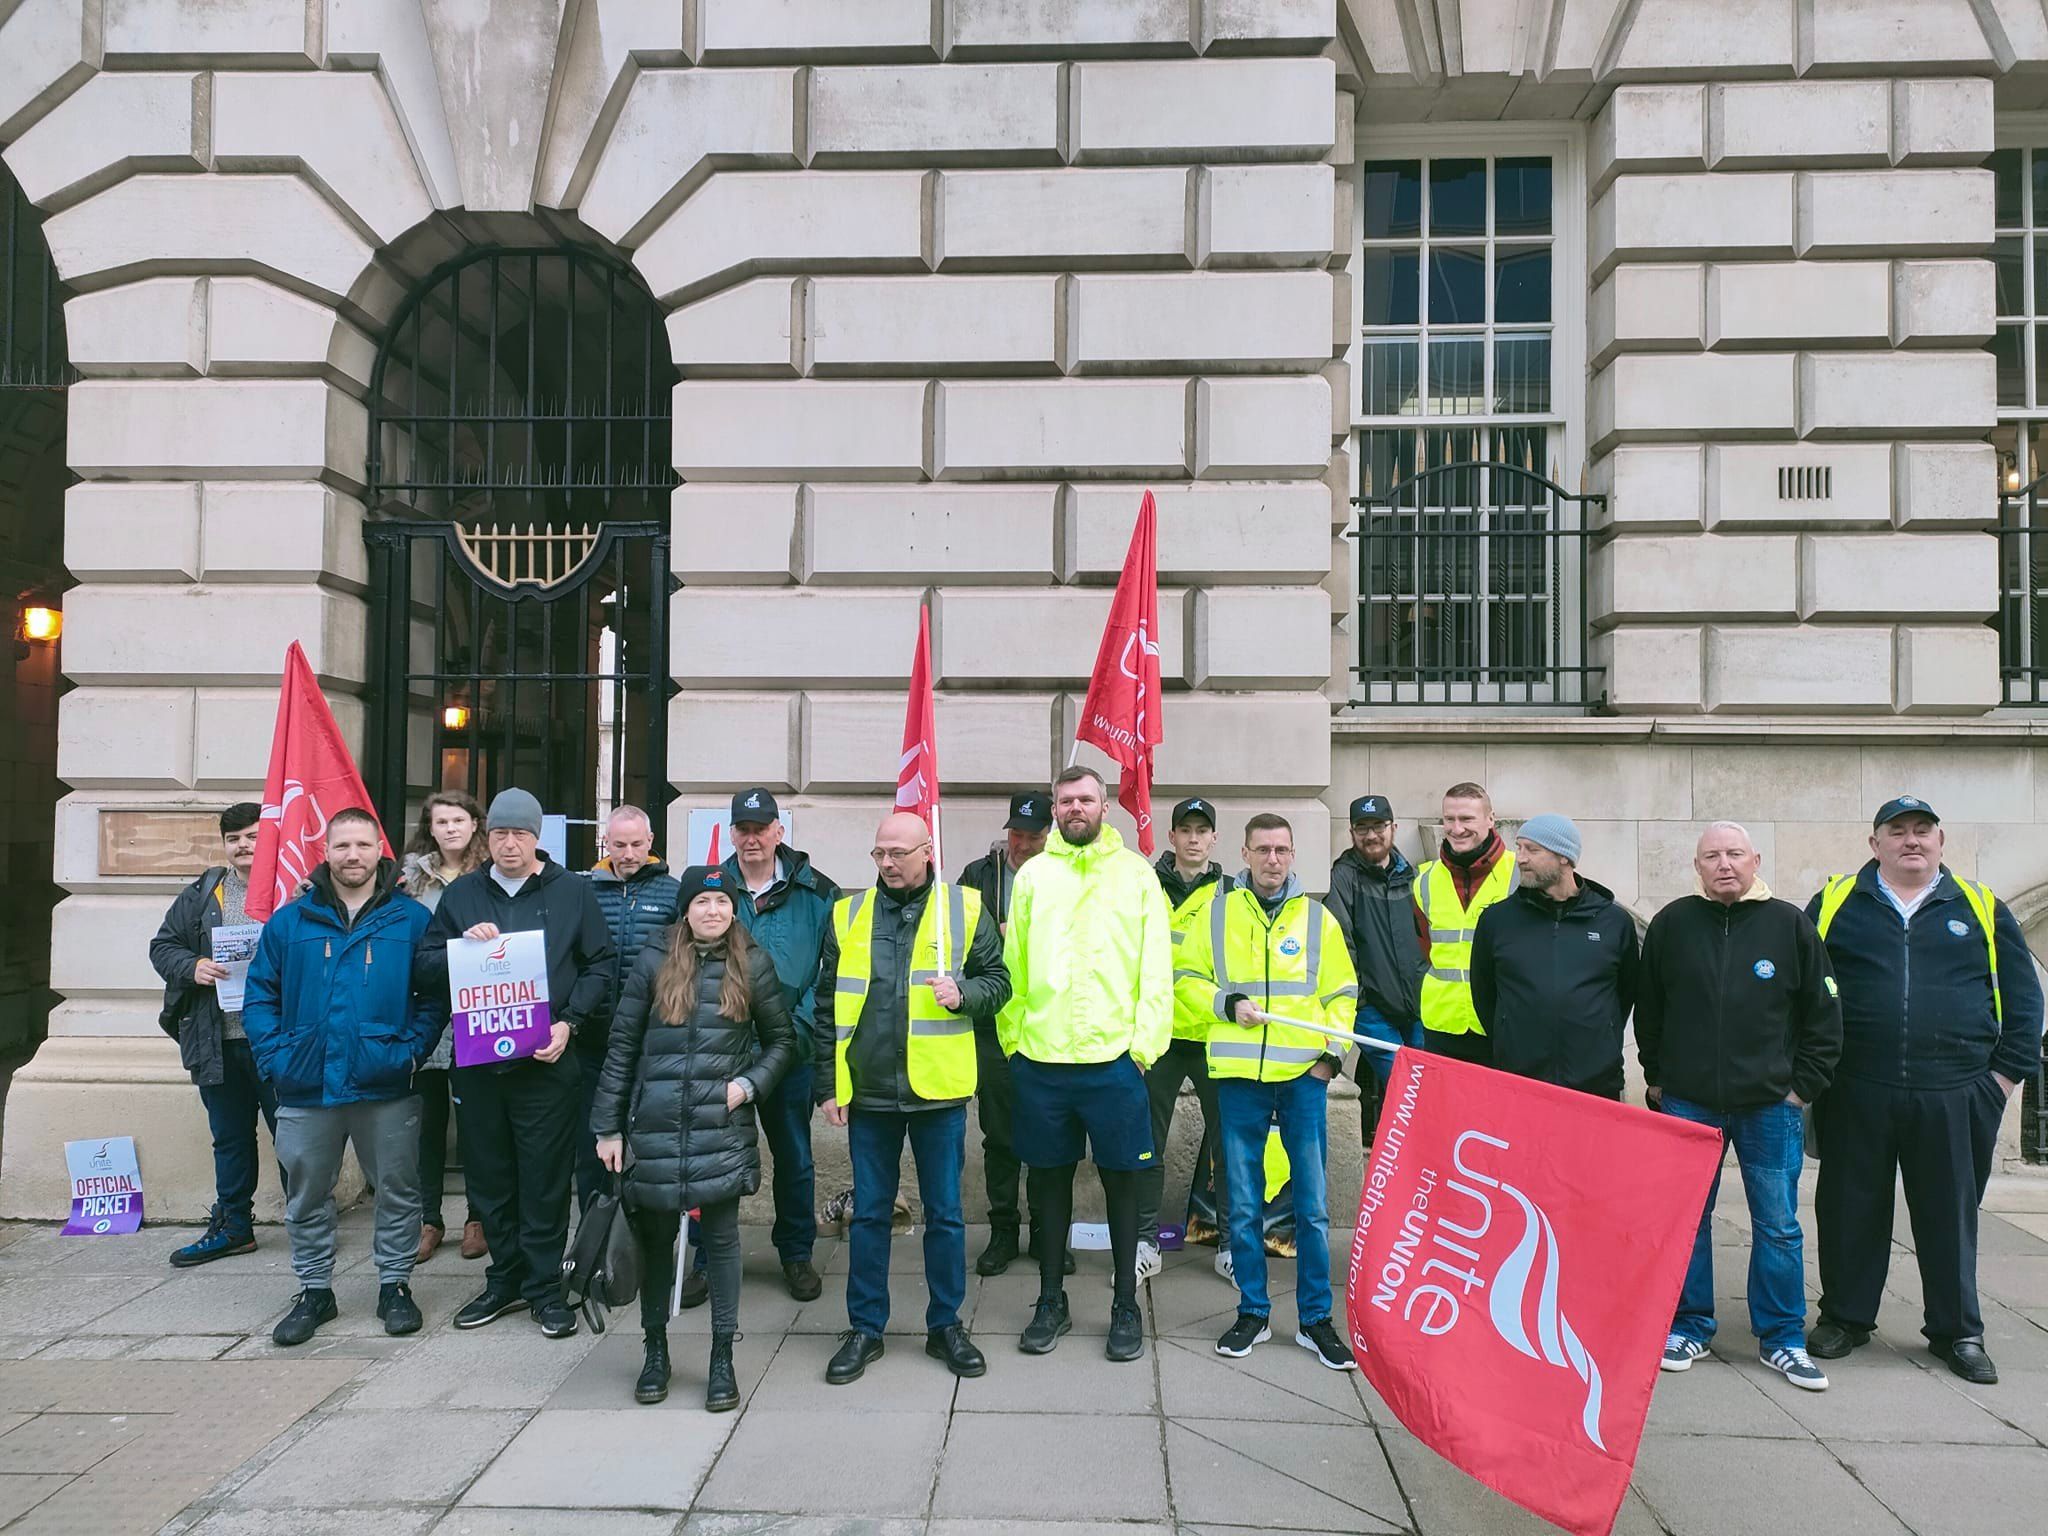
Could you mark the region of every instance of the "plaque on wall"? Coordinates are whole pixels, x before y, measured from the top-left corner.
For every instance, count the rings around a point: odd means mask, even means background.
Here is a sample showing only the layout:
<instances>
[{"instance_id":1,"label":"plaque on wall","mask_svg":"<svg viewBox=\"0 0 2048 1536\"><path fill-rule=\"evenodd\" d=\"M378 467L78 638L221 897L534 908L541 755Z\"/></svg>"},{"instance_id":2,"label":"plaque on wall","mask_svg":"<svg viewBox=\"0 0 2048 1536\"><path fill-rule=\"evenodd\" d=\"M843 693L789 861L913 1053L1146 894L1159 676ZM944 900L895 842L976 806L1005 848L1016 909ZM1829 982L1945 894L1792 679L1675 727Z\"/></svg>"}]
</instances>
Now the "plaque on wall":
<instances>
[{"instance_id":1,"label":"plaque on wall","mask_svg":"<svg viewBox=\"0 0 2048 1536\"><path fill-rule=\"evenodd\" d=\"M213 811L104 809L99 812L98 866L102 876L196 877L208 867L221 861L219 815Z\"/></svg>"}]
</instances>

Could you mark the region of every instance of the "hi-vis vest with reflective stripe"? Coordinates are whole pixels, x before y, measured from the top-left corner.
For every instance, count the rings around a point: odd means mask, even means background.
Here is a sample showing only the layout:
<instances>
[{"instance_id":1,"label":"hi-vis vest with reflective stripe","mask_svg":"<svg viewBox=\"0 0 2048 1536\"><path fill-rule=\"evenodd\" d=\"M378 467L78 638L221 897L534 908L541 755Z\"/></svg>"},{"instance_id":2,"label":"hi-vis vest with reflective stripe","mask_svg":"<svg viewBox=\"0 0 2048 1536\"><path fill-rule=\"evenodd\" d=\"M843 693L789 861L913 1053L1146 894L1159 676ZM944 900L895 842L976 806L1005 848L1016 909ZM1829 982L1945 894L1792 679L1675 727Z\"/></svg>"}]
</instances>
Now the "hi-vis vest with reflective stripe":
<instances>
[{"instance_id":1,"label":"hi-vis vest with reflective stripe","mask_svg":"<svg viewBox=\"0 0 2048 1536\"><path fill-rule=\"evenodd\" d=\"M1514 858L1503 853L1473 893L1469 905L1461 905L1449 868L1443 860L1430 861L1419 870L1415 890L1422 900L1430 938L1429 960L1421 991L1420 1019L1426 1029L1446 1034L1485 1033L1473 1005L1470 982L1471 957L1479 915L1488 907L1505 898L1515 886Z\"/></svg>"},{"instance_id":2,"label":"hi-vis vest with reflective stripe","mask_svg":"<svg viewBox=\"0 0 2048 1536\"><path fill-rule=\"evenodd\" d=\"M1977 918L1986 943L1989 972L1994 998L1995 1018L2003 1026L2002 991L2000 987L1995 932L1996 897L1990 888L1948 873L1948 878L1954 882ZM1822 890L1816 925L1819 937L1825 942L1833 921L1855 887L1857 874L1830 876Z\"/></svg>"},{"instance_id":3,"label":"hi-vis vest with reflective stripe","mask_svg":"<svg viewBox=\"0 0 2048 1536\"><path fill-rule=\"evenodd\" d=\"M1357 992L1355 973L1337 921L1320 901L1301 895L1287 901L1270 923L1254 892L1237 886L1217 895L1208 907L1208 921L1191 932L1183 948L1192 951L1176 975L1176 998L1206 1000L1211 1018L1206 1055L1210 1076L1275 1082L1298 1078L1325 1055L1342 1054L1343 1044L1313 1029L1281 1022L1289 1017L1348 1031L1354 1027ZM1234 993L1247 996L1270 1021L1248 1027L1224 1016L1225 1002Z\"/></svg>"},{"instance_id":4,"label":"hi-vis vest with reflective stripe","mask_svg":"<svg viewBox=\"0 0 2048 1536\"><path fill-rule=\"evenodd\" d=\"M931 984L943 974L957 977L983 910L979 892L937 881L929 891L913 942L908 981L906 1064L911 1090L922 1099L944 1101L971 1097L978 1081L972 1019L938 1004ZM837 901L832 914L840 958L834 999L835 1049L835 1097L842 1106L853 1102L849 1049L872 981L875 892L863 889Z\"/></svg>"},{"instance_id":5,"label":"hi-vis vest with reflective stripe","mask_svg":"<svg viewBox=\"0 0 2048 1536\"><path fill-rule=\"evenodd\" d=\"M1206 922L1211 908L1225 882L1221 879L1203 884L1171 912L1170 935L1176 959L1177 976L1181 957L1193 937ZM1185 998L1176 985L1173 1011L1172 1034L1174 1038L1200 1042L1208 1039L1213 1012L1207 1000Z\"/></svg>"}]
</instances>

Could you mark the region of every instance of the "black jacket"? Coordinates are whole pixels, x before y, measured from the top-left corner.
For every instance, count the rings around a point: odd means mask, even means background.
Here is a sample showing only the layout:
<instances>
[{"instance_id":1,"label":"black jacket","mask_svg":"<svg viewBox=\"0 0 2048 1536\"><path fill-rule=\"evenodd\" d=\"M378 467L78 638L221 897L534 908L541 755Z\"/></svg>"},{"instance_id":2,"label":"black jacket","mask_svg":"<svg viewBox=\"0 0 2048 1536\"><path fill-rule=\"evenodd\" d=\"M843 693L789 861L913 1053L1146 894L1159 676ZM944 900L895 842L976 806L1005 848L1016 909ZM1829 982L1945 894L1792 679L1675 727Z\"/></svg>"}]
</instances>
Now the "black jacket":
<instances>
[{"instance_id":1,"label":"black jacket","mask_svg":"<svg viewBox=\"0 0 2048 1536\"><path fill-rule=\"evenodd\" d=\"M1789 1093L1810 1104L1829 1084L1842 1050L1842 1026L1832 970L1812 923L1793 904L1771 897L1726 905L1694 894L1665 906L1650 924L1644 943L1635 1025L1639 1055L1648 1085L1717 1111L1731 1112L1778 1103Z\"/></svg>"},{"instance_id":2,"label":"black jacket","mask_svg":"<svg viewBox=\"0 0 2048 1536\"><path fill-rule=\"evenodd\" d=\"M1993 923L2004 1015L2001 1027L1994 1004L1985 936L1975 912L1947 871L1907 924L1879 889L1874 859L1859 872L1855 886L1833 919L1825 944L1840 990L1843 1031L1840 1075L1896 1087L1954 1088L1993 1070L2018 1083L2041 1068L2043 998L2023 931L2003 901L1994 905ZM1817 894L1805 909L1817 922L1820 898Z\"/></svg>"},{"instance_id":3,"label":"black jacket","mask_svg":"<svg viewBox=\"0 0 2048 1536\"><path fill-rule=\"evenodd\" d=\"M224 1081L223 1052L224 1021L215 987L194 982L196 962L211 957L211 932L225 922L220 890L229 870L223 866L209 868L176 896L149 948L151 964L166 984L159 1024L179 1045L181 1063L197 1087L218 1086Z\"/></svg>"},{"instance_id":4,"label":"black jacket","mask_svg":"<svg viewBox=\"0 0 2048 1536\"><path fill-rule=\"evenodd\" d=\"M512 896L493 880L489 862L450 884L443 894L415 960L415 985L446 1002L448 993L447 943L479 923L493 923L503 932L541 931L544 935L551 1016L578 1028L603 1019L613 951L609 930L590 884L540 853L540 866ZM497 1072L545 1070L571 1060L567 1053L553 1065L528 1058L467 1069Z\"/></svg>"},{"instance_id":5,"label":"black jacket","mask_svg":"<svg viewBox=\"0 0 2048 1536\"><path fill-rule=\"evenodd\" d=\"M1413 889L1417 871L1397 849L1384 869L1372 866L1354 849L1347 849L1332 867L1327 905L1342 928L1359 981L1361 1006L1371 1006L1392 1024L1407 1025L1419 1020L1421 990L1428 959L1416 929Z\"/></svg>"},{"instance_id":6,"label":"black jacket","mask_svg":"<svg viewBox=\"0 0 2048 1536\"><path fill-rule=\"evenodd\" d=\"M758 1190L761 1180L756 1107L796 1062L796 1036L785 994L768 954L750 945L750 1018L735 1022L718 1011L727 958L723 944L699 959L695 1006L685 1020L662 1018L654 1006L655 979L668 953L663 939L646 945L633 965L617 1009L589 1120L593 1136L625 1135L633 1157L625 1177L625 1199L636 1206L675 1212L737 1198ZM735 1110L727 1110L726 1085L738 1078L750 1083L754 1096Z\"/></svg>"},{"instance_id":7,"label":"black jacket","mask_svg":"<svg viewBox=\"0 0 2048 1536\"><path fill-rule=\"evenodd\" d=\"M678 918L679 880L660 859L651 859L626 880L615 874L606 860L586 876L605 918L613 947L602 1016L587 1021L575 1039L578 1049L603 1057L610 1020L622 994L624 982L643 947Z\"/></svg>"},{"instance_id":8,"label":"black jacket","mask_svg":"<svg viewBox=\"0 0 2048 1536\"><path fill-rule=\"evenodd\" d=\"M1221 865L1213 862L1193 880L1183 878L1170 848L1155 861L1154 868L1171 909L1176 910L1198 891L1223 879Z\"/></svg>"},{"instance_id":9,"label":"black jacket","mask_svg":"<svg viewBox=\"0 0 2048 1536\"><path fill-rule=\"evenodd\" d=\"M1623 1034L1636 994L1639 948L1633 919L1605 887L1580 876L1577 894L1563 903L1526 884L1480 914L1472 953L1471 982L1474 1007L1492 1045L1494 1067L1508 1072L1617 1100L1624 1084Z\"/></svg>"},{"instance_id":10,"label":"black jacket","mask_svg":"<svg viewBox=\"0 0 2048 1536\"><path fill-rule=\"evenodd\" d=\"M1008 867L1006 843L996 843L988 852L965 867L958 883L980 894L984 913L996 923L998 951L1002 945L1003 926L1007 921L1016 872ZM976 1033L995 1039L995 1015L1003 1004L999 1003L984 1013L974 1013ZM828 1056L820 1055L820 1061L830 1060Z\"/></svg>"},{"instance_id":11,"label":"black jacket","mask_svg":"<svg viewBox=\"0 0 2048 1536\"><path fill-rule=\"evenodd\" d=\"M897 892L878 884L873 895L872 976L847 1053L854 1108L903 1112L948 1107L966 1099L936 1101L920 1098L910 1087L907 1064L909 972L915 936L933 887L931 880L913 891ZM990 907L984 904L962 967L954 973L962 989L960 1014L991 1019L1009 1000L1012 986L1003 962L1003 942ZM812 1025L818 1071L814 1076L814 1096L820 1104L835 1097L835 1020L830 1006L818 1007ZM818 997L829 1000L835 996L840 956L835 927L827 927L820 967Z\"/></svg>"}]
</instances>

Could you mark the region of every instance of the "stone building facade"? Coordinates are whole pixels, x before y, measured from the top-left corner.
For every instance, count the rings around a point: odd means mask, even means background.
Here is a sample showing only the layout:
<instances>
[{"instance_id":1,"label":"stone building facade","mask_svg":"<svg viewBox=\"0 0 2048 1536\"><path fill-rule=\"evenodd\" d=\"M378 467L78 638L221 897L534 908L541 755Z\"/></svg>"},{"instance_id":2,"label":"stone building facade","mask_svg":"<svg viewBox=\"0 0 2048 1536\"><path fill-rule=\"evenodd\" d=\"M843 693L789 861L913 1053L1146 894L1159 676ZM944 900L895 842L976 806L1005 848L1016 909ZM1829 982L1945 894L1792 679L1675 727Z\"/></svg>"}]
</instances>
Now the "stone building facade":
<instances>
[{"instance_id":1,"label":"stone building facade","mask_svg":"<svg viewBox=\"0 0 2048 1536\"><path fill-rule=\"evenodd\" d=\"M950 863L995 835L1004 795L1061 765L1141 488L1157 491L1166 733L1156 791L1293 816L1307 869L1325 866L1352 794L1389 794L1418 850L1444 785L1478 778L1507 818L1563 810L1586 830L1586 867L1642 917L1689 886L1689 846L1705 820L1745 820L1788 895L1860 860L1871 807L1904 788L1942 808L1954 864L2048 923L2048 812L2034 553L2035 414L2047 414L2048 240L2048 23L2035 0L471 0L0 0L0 150L68 294L62 634L49 1039L12 1081L0 1161L0 1215L54 1210L65 1134L143 1135L155 1210L198 1211L209 1187L203 1122L162 1035L144 946L181 874L203 858L204 813L260 788L283 646L295 638L398 799L482 761L452 737L469 704L435 695L441 605L415 582L393 610L364 532L414 515L489 522L504 432L526 434L518 517L578 504L601 522L617 480L535 490L533 454L583 395L535 360L545 285L518 286L522 252L577 250L660 320L640 414L596 406L607 467L621 420L669 449L630 489L665 519L674 593L615 633L672 681L656 763L672 841L737 783L774 787L821 867L856 881L895 756L919 604L931 605ZM500 351L499 278L461 297L465 256L492 252L527 308L525 373ZM438 326L449 350L488 346L487 403L421 357ZM429 448L470 467L429 484Z\"/></svg>"}]
</instances>

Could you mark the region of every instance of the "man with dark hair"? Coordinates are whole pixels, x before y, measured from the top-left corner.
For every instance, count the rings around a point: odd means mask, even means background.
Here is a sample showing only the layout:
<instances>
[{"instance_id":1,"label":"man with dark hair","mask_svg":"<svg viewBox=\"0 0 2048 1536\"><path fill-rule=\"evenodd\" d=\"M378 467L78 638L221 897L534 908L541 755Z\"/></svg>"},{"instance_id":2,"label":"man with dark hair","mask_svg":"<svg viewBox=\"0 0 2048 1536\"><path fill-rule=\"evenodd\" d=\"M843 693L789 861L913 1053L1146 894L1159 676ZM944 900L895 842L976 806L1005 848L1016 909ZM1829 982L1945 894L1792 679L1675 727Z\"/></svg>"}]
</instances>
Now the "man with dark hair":
<instances>
[{"instance_id":1,"label":"man with dark hair","mask_svg":"<svg viewBox=\"0 0 2048 1536\"><path fill-rule=\"evenodd\" d=\"M1024 1353L1047 1354L1072 1327L1063 1282L1075 1171L1084 1149L1091 1152L1105 1188L1112 1250L1114 1291L1105 1353L1113 1361L1134 1361L1143 1355L1143 1322L1135 1292L1140 1179L1155 1159L1143 1073L1170 1043L1173 981L1169 915L1156 875L1144 857L1126 849L1116 829L1103 826L1106 786L1091 768L1070 768L1054 783L1054 831L1043 854L1018 871L1003 957L1013 985L1013 1004L998 1015L997 1026L1016 1088L1015 1146L1025 1167L1041 1239L1039 1299L1018 1344Z\"/></svg>"},{"instance_id":2,"label":"man with dark hair","mask_svg":"<svg viewBox=\"0 0 2048 1536\"><path fill-rule=\"evenodd\" d=\"M381 830L370 812L351 807L333 814L326 826L326 856L301 896L278 909L267 924L248 973L244 1020L251 1051L279 1097L277 1150L288 1175L287 1226L300 1292L272 1335L278 1346L302 1345L338 1314L331 1285L337 1248L334 1188L345 1147L352 1146L375 1195L373 1252L381 1284L376 1313L391 1336L417 1332L423 1319L408 1287L420 1238L419 1136L421 1109L412 1074L434 1049L446 1012L411 987L413 960L431 919L425 907L397 889L397 864L381 854Z\"/></svg>"},{"instance_id":3,"label":"man with dark hair","mask_svg":"<svg viewBox=\"0 0 2048 1536\"><path fill-rule=\"evenodd\" d=\"M1414 894L1417 871L1396 846L1398 822L1386 796L1369 792L1354 799L1349 808L1350 845L1334 863L1329 879L1328 907L1343 931L1360 987L1355 1032L1390 1044L1422 1046L1421 989L1429 945L1416 928ZM1361 1142L1370 1145L1393 1059L1391 1053L1361 1048L1354 1069L1361 1096Z\"/></svg>"},{"instance_id":4,"label":"man with dark hair","mask_svg":"<svg viewBox=\"0 0 2048 1536\"><path fill-rule=\"evenodd\" d=\"M215 958L215 933L225 931L221 952L247 954L257 926L247 917L248 874L254 862L261 808L255 801L229 805L218 817L227 863L210 867L176 896L150 946L151 963L166 985L160 1025L178 1044L181 1062L197 1086L210 1123L217 1195L202 1236L169 1255L172 1266L189 1267L254 1250L253 1201L258 1181L258 1116L276 1137L276 1096L254 1065L239 1007L222 1008L218 986L238 980L247 958L231 964Z\"/></svg>"}]
</instances>

